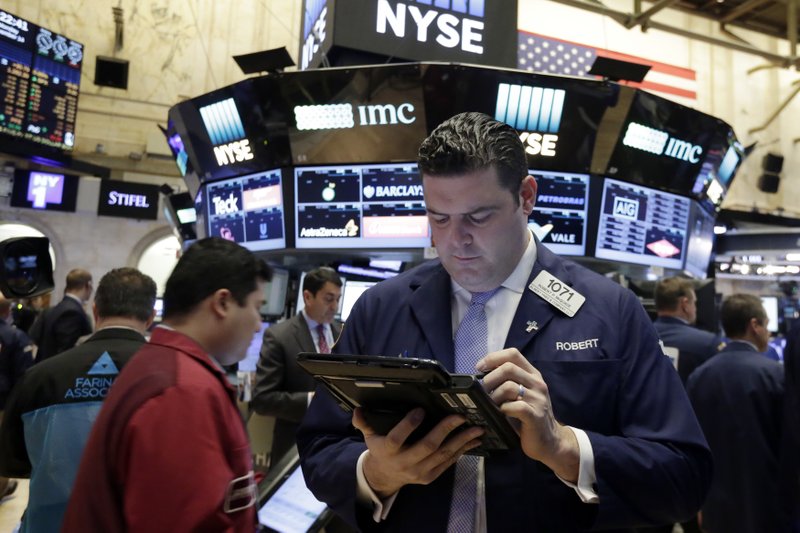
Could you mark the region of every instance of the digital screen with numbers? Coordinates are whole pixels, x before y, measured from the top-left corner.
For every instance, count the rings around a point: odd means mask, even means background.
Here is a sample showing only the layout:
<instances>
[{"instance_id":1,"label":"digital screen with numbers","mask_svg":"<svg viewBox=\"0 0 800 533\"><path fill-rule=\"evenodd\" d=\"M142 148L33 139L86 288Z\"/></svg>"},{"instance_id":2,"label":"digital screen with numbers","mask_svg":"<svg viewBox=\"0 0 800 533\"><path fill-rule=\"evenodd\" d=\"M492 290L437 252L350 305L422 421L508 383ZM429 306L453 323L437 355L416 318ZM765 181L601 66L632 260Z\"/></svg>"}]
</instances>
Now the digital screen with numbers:
<instances>
[{"instance_id":1,"label":"digital screen with numbers","mask_svg":"<svg viewBox=\"0 0 800 533\"><path fill-rule=\"evenodd\" d=\"M687 198L639 185L606 179L604 185L595 256L602 259L677 269L683 268L691 203Z\"/></svg>"},{"instance_id":2,"label":"digital screen with numbers","mask_svg":"<svg viewBox=\"0 0 800 533\"><path fill-rule=\"evenodd\" d=\"M556 253L563 255L583 256L586 252L586 227L589 185L589 175L560 172L547 172L536 170L529 170L530 174L535 177L538 186L536 202L533 210L528 219L528 226L544 245Z\"/></svg>"},{"instance_id":3,"label":"digital screen with numbers","mask_svg":"<svg viewBox=\"0 0 800 533\"><path fill-rule=\"evenodd\" d=\"M430 231L424 202L421 178L415 163L356 165L295 168L296 248L423 248L431 245Z\"/></svg>"},{"instance_id":4,"label":"digital screen with numbers","mask_svg":"<svg viewBox=\"0 0 800 533\"><path fill-rule=\"evenodd\" d=\"M81 71L84 49L82 44L0 9L0 133L60 150L72 151L75 141L75 127Z\"/></svg>"},{"instance_id":5,"label":"digital screen with numbers","mask_svg":"<svg viewBox=\"0 0 800 533\"><path fill-rule=\"evenodd\" d=\"M74 212L76 208L78 189L80 178L76 175L50 173L29 170L17 169L14 174L14 180L10 204L10 206L47 210Z\"/></svg>"}]
</instances>

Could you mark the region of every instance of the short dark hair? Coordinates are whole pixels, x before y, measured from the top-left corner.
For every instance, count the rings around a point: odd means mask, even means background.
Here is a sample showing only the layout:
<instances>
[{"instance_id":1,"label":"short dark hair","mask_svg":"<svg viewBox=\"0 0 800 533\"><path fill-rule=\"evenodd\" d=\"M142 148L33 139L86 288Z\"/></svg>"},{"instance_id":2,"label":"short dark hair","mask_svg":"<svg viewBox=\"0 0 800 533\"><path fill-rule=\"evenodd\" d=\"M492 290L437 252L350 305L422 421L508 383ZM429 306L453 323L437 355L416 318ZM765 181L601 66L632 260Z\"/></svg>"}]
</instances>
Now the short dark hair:
<instances>
[{"instance_id":1,"label":"short dark hair","mask_svg":"<svg viewBox=\"0 0 800 533\"><path fill-rule=\"evenodd\" d=\"M418 154L418 163L421 174L436 177L447 177L492 168L496 170L501 186L509 190L516 199L522 181L528 174L527 161L523 144L514 128L483 113L468 112L455 115L436 127L420 146Z\"/></svg>"},{"instance_id":2,"label":"short dark hair","mask_svg":"<svg viewBox=\"0 0 800 533\"><path fill-rule=\"evenodd\" d=\"M319 267L307 273L304 278L302 290L305 291L307 290L314 295L323 288L326 282L330 282L338 287L342 287L342 281L339 275L333 268L327 267Z\"/></svg>"},{"instance_id":3,"label":"short dark hair","mask_svg":"<svg viewBox=\"0 0 800 533\"><path fill-rule=\"evenodd\" d=\"M84 269L77 268L69 271L66 277L66 290L69 291L79 290L85 287L87 283L92 282L92 277L91 273Z\"/></svg>"},{"instance_id":4,"label":"short dark hair","mask_svg":"<svg viewBox=\"0 0 800 533\"><path fill-rule=\"evenodd\" d=\"M115 317L131 318L145 322L151 318L155 303L157 288L153 279L134 268L125 267L111 270L102 277L97 288L94 300L99 318Z\"/></svg>"},{"instance_id":5,"label":"short dark hair","mask_svg":"<svg viewBox=\"0 0 800 533\"><path fill-rule=\"evenodd\" d=\"M243 247L231 241L216 237L212 237L199 240L189 247L179 260L167 281L163 298L164 305L163 318L167 319L188 314L209 296L221 289L228 289L237 303L241 306L245 305L248 295L256 289L258 280L270 281L272 277L272 270L265 262Z\"/></svg>"},{"instance_id":6,"label":"short dark hair","mask_svg":"<svg viewBox=\"0 0 800 533\"><path fill-rule=\"evenodd\" d=\"M694 284L690 279L679 277L669 277L661 280L655 285L654 294L655 307L657 311L672 311L676 309L682 297L689 297L694 290Z\"/></svg>"},{"instance_id":7,"label":"short dark hair","mask_svg":"<svg viewBox=\"0 0 800 533\"><path fill-rule=\"evenodd\" d=\"M722 325L726 335L731 338L744 336L747 330L748 325L751 319L756 318L760 323L765 324L767 316L762 303L759 297L748 294L734 294L725 299L722 305L720 315Z\"/></svg>"}]
</instances>

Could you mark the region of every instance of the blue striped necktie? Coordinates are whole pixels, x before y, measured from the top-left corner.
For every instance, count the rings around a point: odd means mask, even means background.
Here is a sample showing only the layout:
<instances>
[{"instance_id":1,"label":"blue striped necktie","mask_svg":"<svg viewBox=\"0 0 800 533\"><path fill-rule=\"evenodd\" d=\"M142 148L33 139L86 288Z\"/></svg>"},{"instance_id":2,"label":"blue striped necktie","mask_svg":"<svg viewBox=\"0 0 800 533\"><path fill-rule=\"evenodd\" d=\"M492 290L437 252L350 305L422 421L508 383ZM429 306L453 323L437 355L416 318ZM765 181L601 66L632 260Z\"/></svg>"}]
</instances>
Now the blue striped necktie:
<instances>
[{"instance_id":1,"label":"blue striped necktie","mask_svg":"<svg viewBox=\"0 0 800 533\"><path fill-rule=\"evenodd\" d=\"M465 315L456 331L454 342L455 354L455 372L473 374L478 361L487 354L488 334L487 318L484 307L486 303L499 289L499 287L491 291L473 293L470 304ZM479 456L464 456L460 458L456 464L455 480L448 524L448 533L474 533L476 524L476 513L479 508L479 501L478 484Z\"/></svg>"}]
</instances>

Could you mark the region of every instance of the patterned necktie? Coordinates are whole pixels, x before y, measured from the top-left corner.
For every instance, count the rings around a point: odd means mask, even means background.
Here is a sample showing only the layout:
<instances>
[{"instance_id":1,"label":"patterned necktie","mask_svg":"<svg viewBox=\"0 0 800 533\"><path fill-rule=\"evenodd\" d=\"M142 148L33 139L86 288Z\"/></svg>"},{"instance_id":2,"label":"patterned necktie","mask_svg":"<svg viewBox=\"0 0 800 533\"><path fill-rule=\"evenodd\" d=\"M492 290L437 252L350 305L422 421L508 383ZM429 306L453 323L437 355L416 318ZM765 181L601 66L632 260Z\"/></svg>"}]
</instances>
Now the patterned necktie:
<instances>
[{"instance_id":1,"label":"patterned necktie","mask_svg":"<svg viewBox=\"0 0 800 533\"><path fill-rule=\"evenodd\" d=\"M330 348L327 343L325 335L325 330L323 324L318 324L316 328L318 335L318 345L319 353L326 354L330 354Z\"/></svg>"},{"instance_id":2,"label":"patterned necktie","mask_svg":"<svg viewBox=\"0 0 800 533\"><path fill-rule=\"evenodd\" d=\"M455 372L460 373L476 373L475 364L487 354L488 333L487 320L484 307L486 303L500 288L480 293L472 293L472 299L465 315L456 331L454 342L455 354ZM455 480L448 524L448 533L471 533L475 530L476 520L476 512L479 508L479 500L478 483L479 456L462 456L456 464Z\"/></svg>"}]
</instances>

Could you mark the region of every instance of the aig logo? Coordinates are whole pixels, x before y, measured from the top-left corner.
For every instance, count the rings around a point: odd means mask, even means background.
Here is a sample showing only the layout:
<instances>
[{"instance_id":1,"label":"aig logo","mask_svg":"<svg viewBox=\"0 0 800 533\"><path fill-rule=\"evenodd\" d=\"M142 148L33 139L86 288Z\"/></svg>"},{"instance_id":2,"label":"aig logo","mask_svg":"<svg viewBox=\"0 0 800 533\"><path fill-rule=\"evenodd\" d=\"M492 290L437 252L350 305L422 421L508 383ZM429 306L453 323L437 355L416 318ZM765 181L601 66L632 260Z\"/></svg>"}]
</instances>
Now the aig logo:
<instances>
[{"instance_id":1,"label":"aig logo","mask_svg":"<svg viewBox=\"0 0 800 533\"><path fill-rule=\"evenodd\" d=\"M496 104L495 119L506 123L522 132L519 137L525 145L527 154L549 157L555 156L562 114L566 94L564 90L529 86L525 86L501 83L498 87L498 94Z\"/></svg>"},{"instance_id":2,"label":"aig logo","mask_svg":"<svg viewBox=\"0 0 800 533\"><path fill-rule=\"evenodd\" d=\"M618 196L614 198L613 215L616 216L633 220L637 220L638 218L639 202L635 200L628 198Z\"/></svg>"},{"instance_id":3,"label":"aig logo","mask_svg":"<svg viewBox=\"0 0 800 533\"><path fill-rule=\"evenodd\" d=\"M430 38L439 45L448 48L460 47L461 50L481 56L485 52L482 44L483 38L484 21L478 19L484 18L484 0L437 0L434 6L448 8L452 12L442 12L429 8L432 0L416 0L416 2L390 2L390 0L378 0L377 9L376 32L384 35L391 31L397 38L405 38L407 29L419 43L427 43Z\"/></svg>"},{"instance_id":4,"label":"aig logo","mask_svg":"<svg viewBox=\"0 0 800 533\"><path fill-rule=\"evenodd\" d=\"M229 99L203 107L199 109L204 125L214 147L214 152L218 166L224 166L243 161L254 159L249 142L245 137L244 129L233 98Z\"/></svg>"}]
</instances>

